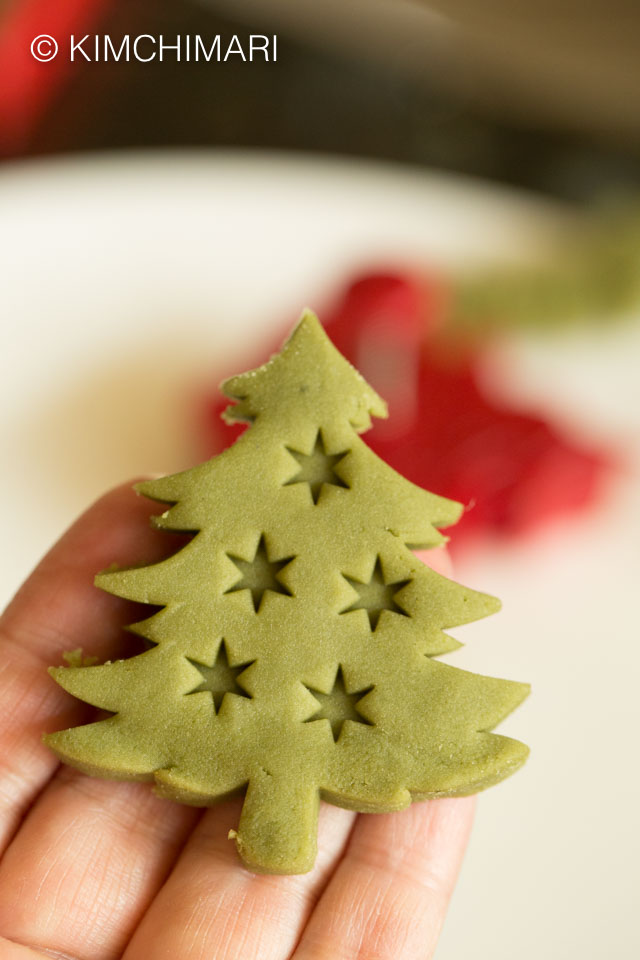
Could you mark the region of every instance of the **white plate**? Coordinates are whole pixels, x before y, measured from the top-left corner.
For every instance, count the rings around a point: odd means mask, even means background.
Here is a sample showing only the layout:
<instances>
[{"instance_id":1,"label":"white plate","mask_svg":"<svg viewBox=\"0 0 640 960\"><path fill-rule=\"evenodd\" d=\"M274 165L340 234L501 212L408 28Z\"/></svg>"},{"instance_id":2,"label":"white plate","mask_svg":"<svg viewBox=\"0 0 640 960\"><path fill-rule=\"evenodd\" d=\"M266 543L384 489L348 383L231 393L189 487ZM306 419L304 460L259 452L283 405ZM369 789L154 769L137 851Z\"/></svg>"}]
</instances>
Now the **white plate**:
<instances>
[{"instance_id":1,"label":"white plate","mask_svg":"<svg viewBox=\"0 0 640 960\"><path fill-rule=\"evenodd\" d=\"M319 309L358 265L431 262L458 263L493 255L513 256L540 246L563 221L555 210L479 184L370 164L227 152L108 155L5 166L0 172L0 303L4 328L0 410L3 449L13 468L3 474L4 496L12 502L12 556L3 571L3 588L15 587L34 559L78 510L107 486L142 472L172 470L192 462L195 455L195 409L188 410L197 389L214 386L222 357L237 356L241 365L252 340L270 341L270 328L294 320L305 304Z\"/></svg>"}]
</instances>

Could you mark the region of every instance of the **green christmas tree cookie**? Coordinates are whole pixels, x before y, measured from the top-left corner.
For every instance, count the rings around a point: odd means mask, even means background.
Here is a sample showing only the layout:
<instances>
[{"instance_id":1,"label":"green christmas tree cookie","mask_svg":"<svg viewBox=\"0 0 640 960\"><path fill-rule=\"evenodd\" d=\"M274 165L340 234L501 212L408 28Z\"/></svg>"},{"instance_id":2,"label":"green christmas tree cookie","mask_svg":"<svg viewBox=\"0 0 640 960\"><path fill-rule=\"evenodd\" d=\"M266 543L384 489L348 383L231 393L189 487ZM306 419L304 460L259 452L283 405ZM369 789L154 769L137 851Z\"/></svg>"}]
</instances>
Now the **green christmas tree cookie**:
<instances>
[{"instance_id":1,"label":"green christmas tree cookie","mask_svg":"<svg viewBox=\"0 0 640 960\"><path fill-rule=\"evenodd\" d=\"M97 585L115 595L163 608L132 628L151 643L150 650L129 659L97 665L74 665L50 670L57 682L76 697L113 713L109 718L46 736L46 741L62 760L96 777L154 780L161 795L182 802L205 806L235 791L247 790L235 842L246 865L255 871L290 873L308 872L315 860L319 799L362 812L397 811L414 801L473 793L505 778L523 764L528 751L522 743L488 732L527 696L528 685L475 675L431 658L460 646L443 631L495 612L499 602L436 574L417 559L411 550L444 542L437 528L456 522L462 506L413 486L378 458L357 435L370 427L370 416L386 417L386 405L334 348L315 317L307 312L282 350L263 367L228 380L222 389L234 401L226 417L250 422L250 428L224 454L183 473L137 485L140 493L171 506L153 522L162 529L197 533L180 552L154 566L110 570L97 576Z\"/></svg>"}]
</instances>

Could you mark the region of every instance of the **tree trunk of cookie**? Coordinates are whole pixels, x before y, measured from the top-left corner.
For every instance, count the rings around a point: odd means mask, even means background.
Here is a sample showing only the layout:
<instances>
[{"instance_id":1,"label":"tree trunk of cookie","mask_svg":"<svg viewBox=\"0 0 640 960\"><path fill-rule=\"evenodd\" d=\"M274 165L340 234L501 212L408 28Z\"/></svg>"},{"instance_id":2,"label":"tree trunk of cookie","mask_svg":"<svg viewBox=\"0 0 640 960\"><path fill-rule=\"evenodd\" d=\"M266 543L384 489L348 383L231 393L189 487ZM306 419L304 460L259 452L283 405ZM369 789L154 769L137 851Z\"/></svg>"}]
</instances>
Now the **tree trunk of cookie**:
<instances>
[{"instance_id":1,"label":"tree trunk of cookie","mask_svg":"<svg viewBox=\"0 0 640 960\"><path fill-rule=\"evenodd\" d=\"M237 833L232 832L240 854L247 868L258 873L264 872L286 874L299 874L308 872L314 865L317 847L317 829L319 798L317 787L298 782L290 771L286 777L261 768L251 779L246 795Z\"/></svg>"}]
</instances>

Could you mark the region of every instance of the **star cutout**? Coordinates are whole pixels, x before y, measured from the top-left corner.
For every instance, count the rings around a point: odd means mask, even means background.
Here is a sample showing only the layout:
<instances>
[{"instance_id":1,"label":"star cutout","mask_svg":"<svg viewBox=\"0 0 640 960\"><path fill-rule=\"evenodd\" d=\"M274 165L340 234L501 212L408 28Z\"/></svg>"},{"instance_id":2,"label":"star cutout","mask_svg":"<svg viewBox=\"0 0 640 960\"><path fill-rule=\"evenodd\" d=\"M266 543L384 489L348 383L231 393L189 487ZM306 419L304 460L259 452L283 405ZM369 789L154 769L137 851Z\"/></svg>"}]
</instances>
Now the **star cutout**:
<instances>
[{"instance_id":1,"label":"star cutout","mask_svg":"<svg viewBox=\"0 0 640 960\"><path fill-rule=\"evenodd\" d=\"M385 610L404 616L410 616L394 599L397 593L410 582L410 579L386 583L382 570L380 558L378 555L369 583L363 583L343 575L348 582L359 593L359 599L354 603L339 613L347 613L361 608L367 611L372 632L376 630L381 613Z\"/></svg>"},{"instance_id":2,"label":"star cutout","mask_svg":"<svg viewBox=\"0 0 640 960\"><path fill-rule=\"evenodd\" d=\"M254 608L258 613L266 591L292 596L291 592L277 579L281 570L295 558L291 557L277 561L271 561L268 556L264 535L260 539L253 561L248 561L231 554L227 554L241 574L241 578L230 588L225 593L232 593L246 589L250 590Z\"/></svg>"},{"instance_id":3,"label":"star cutout","mask_svg":"<svg viewBox=\"0 0 640 960\"><path fill-rule=\"evenodd\" d=\"M295 476L283 485L289 485L301 483L308 483L314 504L317 504L323 484L329 484L348 489L348 485L338 475L334 469L338 464L349 452L348 450L332 455L327 454L321 432L318 431L312 452L308 455L287 446L287 451L297 460L300 466Z\"/></svg>"},{"instance_id":4,"label":"star cutout","mask_svg":"<svg viewBox=\"0 0 640 960\"><path fill-rule=\"evenodd\" d=\"M230 664L227 650L223 639L220 645L216 659L212 666L207 666L189 658L189 662L198 669L202 677L201 683L188 693L190 694L208 690L213 698L215 713L219 711L223 698L227 693L246 698L252 698L239 685L236 678L255 661L250 661L234 666Z\"/></svg>"},{"instance_id":5,"label":"star cutout","mask_svg":"<svg viewBox=\"0 0 640 960\"><path fill-rule=\"evenodd\" d=\"M373 689L373 685L361 690L352 692L347 691L341 666L339 666L333 688L329 694L325 694L308 687L314 698L319 704L318 709L306 722L314 722L318 720L326 719L330 722L334 742L338 741L346 719L366 725L373 725L358 712L357 707L358 702Z\"/></svg>"}]
</instances>

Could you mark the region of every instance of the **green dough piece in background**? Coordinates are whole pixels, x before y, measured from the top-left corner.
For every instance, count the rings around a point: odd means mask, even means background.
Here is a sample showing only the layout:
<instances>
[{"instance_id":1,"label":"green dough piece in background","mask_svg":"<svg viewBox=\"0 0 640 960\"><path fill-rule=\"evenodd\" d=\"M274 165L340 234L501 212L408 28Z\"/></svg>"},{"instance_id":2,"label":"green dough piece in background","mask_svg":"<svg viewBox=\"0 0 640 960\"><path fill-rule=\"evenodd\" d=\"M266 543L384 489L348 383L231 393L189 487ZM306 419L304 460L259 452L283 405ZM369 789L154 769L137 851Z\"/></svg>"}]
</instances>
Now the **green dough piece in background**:
<instances>
[{"instance_id":1,"label":"green dough piece in background","mask_svg":"<svg viewBox=\"0 0 640 960\"><path fill-rule=\"evenodd\" d=\"M114 714L106 719L45 736L45 740L63 761L97 777L154 780L159 794L186 804L208 805L236 791L246 791L239 827L230 832L247 867L259 872L302 873L314 866L319 799L362 812L396 811L419 799L471 794L505 778L523 764L528 752L523 743L488 732L526 697L529 685L472 674L432 658L460 646L445 631L498 610L499 601L440 576L417 559L412 550L445 542L438 529L456 522L463 507L412 485L377 457L357 435L370 427L370 416L386 417L386 405L330 343L316 317L307 311L281 351L262 367L226 381L222 388L233 401L225 416L252 426L223 454L183 473L138 484L137 491L170 507L153 521L161 529L195 533L185 548L157 565L124 569L112 568L96 577L98 586L118 596L163 608L132 628L151 643L149 650L128 659L88 666L78 651L69 667L50 668L54 679L74 696Z\"/></svg>"}]
</instances>

